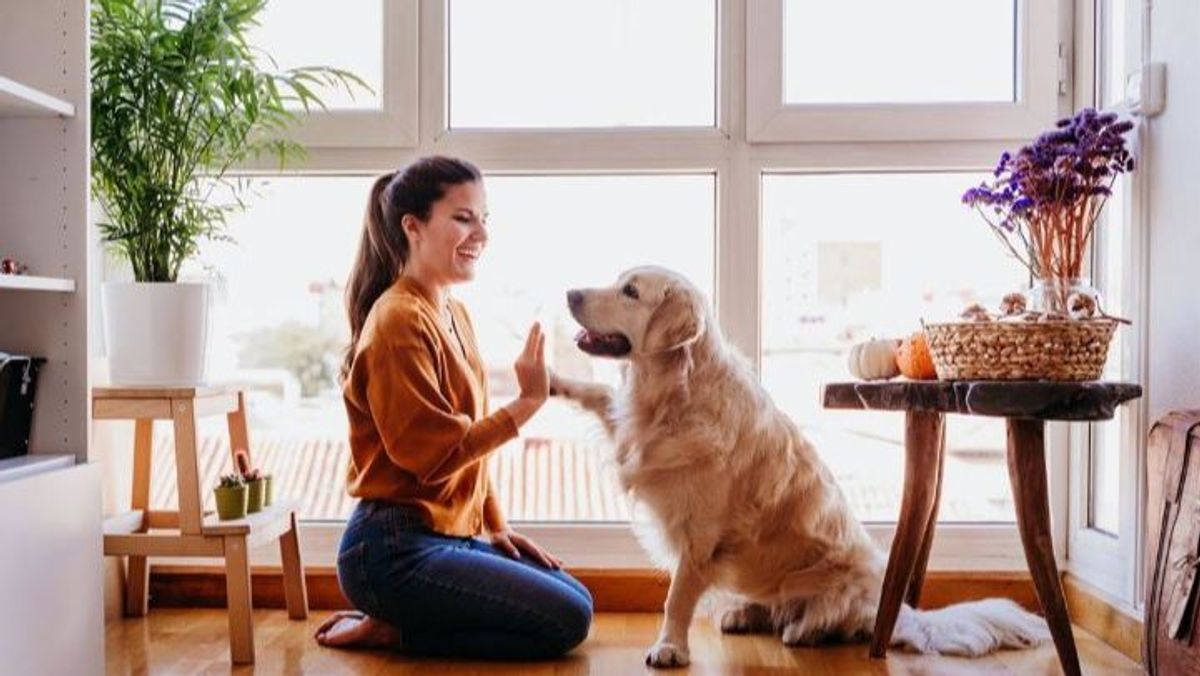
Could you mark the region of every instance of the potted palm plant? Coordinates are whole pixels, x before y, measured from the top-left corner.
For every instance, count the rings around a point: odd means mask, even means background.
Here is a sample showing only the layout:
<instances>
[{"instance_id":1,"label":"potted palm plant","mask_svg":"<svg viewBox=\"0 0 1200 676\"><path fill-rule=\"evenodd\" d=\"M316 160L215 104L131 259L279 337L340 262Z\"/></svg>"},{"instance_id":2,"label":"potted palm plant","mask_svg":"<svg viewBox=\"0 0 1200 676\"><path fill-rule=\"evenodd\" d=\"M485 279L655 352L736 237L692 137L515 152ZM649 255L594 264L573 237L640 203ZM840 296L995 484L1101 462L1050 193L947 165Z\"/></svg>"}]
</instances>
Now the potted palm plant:
<instances>
[{"instance_id":1,"label":"potted palm plant","mask_svg":"<svg viewBox=\"0 0 1200 676\"><path fill-rule=\"evenodd\" d=\"M280 167L303 151L284 134L300 112L324 105L315 90L326 86L367 88L363 80L348 72L326 66L279 70L270 58L247 40L268 0L94 0L91 22L92 90L91 98L93 192L104 211L98 229L111 251L131 265L134 282L106 282L102 294L111 380L121 384L190 384L203 381L207 338L209 290L205 283L178 283L181 265L196 254L202 240L227 239L224 229L227 214L244 207L243 195L249 183L226 176L229 169L240 162L264 155L278 160ZM217 187L234 197L220 202L210 198Z\"/></svg>"}]
</instances>

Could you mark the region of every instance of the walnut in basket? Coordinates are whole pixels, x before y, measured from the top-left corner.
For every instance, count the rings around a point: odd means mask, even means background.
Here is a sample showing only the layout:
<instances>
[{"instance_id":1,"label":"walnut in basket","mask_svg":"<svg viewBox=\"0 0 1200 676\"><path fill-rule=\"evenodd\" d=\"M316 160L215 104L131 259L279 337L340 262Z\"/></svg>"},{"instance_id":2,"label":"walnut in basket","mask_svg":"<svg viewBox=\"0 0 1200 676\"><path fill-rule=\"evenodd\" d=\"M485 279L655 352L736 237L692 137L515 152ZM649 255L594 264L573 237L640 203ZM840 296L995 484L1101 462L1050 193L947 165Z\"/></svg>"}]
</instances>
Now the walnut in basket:
<instances>
[{"instance_id":1,"label":"walnut in basket","mask_svg":"<svg viewBox=\"0 0 1200 676\"><path fill-rule=\"evenodd\" d=\"M985 307L978 303L974 303L966 308L960 315L960 318L966 321L979 322L989 321L993 318Z\"/></svg>"},{"instance_id":2,"label":"walnut in basket","mask_svg":"<svg viewBox=\"0 0 1200 676\"><path fill-rule=\"evenodd\" d=\"M1025 295L1019 292L1015 292L1006 295L1002 300L1000 306L1001 315L1007 316L1019 316L1025 314L1027 307L1027 301Z\"/></svg>"},{"instance_id":3,"label":"walnut in basket","mask_svg":"<svg viewBox=\"0 0 1200 676\"><path fill-rule=\"evenodd\" d=\"M1068 311L1071 318L1076 320L1089 319L1093 318L1098 312L1098 304L1095 296L1087 293L1075 292L1068 297L1067 304Z\"/></svg>"}]
</instances>

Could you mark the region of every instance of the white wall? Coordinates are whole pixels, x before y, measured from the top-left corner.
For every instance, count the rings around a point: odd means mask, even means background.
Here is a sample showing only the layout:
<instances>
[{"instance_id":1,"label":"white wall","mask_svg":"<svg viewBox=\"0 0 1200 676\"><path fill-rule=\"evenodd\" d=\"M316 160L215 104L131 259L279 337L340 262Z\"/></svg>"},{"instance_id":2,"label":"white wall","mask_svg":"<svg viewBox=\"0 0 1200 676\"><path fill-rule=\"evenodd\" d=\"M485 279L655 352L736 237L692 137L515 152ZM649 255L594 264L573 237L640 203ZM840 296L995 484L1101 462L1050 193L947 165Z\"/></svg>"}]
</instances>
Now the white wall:
<instances>
[{"instance_id":1,"label":"white wall","mask_svg":"<svg viewBox=\"0 0 1200 676\"><path fill-rule=\"evenodd\" d=\"M1151 421L1175 408L1200 408L1200 3L1195 0L1154 0L1151 8L1150 61L1167 63L1167 104L1164 114L1151 120L1149 128L1148 160L1141 170L1149 172L1150 289L1148 402Z\"/></svg>"}]
</instances>

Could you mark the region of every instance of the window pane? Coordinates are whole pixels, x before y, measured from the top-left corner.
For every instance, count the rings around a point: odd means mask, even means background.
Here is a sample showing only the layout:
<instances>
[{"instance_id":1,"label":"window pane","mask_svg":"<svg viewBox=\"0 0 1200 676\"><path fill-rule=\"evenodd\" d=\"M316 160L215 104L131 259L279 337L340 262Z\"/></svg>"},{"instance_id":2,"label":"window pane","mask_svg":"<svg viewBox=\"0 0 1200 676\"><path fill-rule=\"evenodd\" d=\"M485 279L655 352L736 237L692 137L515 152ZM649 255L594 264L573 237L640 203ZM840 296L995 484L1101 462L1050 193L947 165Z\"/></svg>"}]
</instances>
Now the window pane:
<instances>
[{"instance_id":1,"label":"window pane","mask_svg":"<svg viewBox=\"0 0 1200 676\"><path fill-rule=\"evenodd\" d=\"M1119 535L1119 466L1121 446L1120 430L1122 414L1118 413L1114 420L1094 424L1091 444L1090 471L1090 527L1114 535Z\"/></svg>"},{"instance_id":2,"label":"window pane","mask_svg":"<svg viewBox=\"0 0 1200 676\"><path fill-rule=\"evenodd\" d=\"M1120 408L1112 421L1093 424L1090 450L1089 483L1090 527L1115 535L1119 534L1120 489L1119 476L1122 447L1122 427L1126 422L1126 408ZM1127 177L1119 177L1113 187L1113 193L1104 209L1097 233L1096 242L1099 265L1096 286L1102 290L1102 305L1106 312L1121 317L1131 316L1132 311L1122 291L1128 238L1128 226L1125 214L1127 195ZM1125 372L1124 356L1127 350L1128 330L1119 326L1111 342L1103 379L1121 381Z\"/></svg>"},{"instance_id":3,"label":"window pane","mask_svg":"<svg viewBox=\"0 0 1200 676\"><path fill-rule=\"evenodd\" d=\"M347 70L362 78L372 91L356 86L352 93L343 88L318 87L315 91L329 109L381 109L383 85L383 0L355 0L333 4L319 0L270 0L260 17L261 25L251 33L250 42L272 57L280 69L320 65Z\"/></svg>"},{"instance_id":4,"label":"window pane","mask_svg":"<svg viewBox=\"0 0 1200 676\"><path fill-rule=\"evenodd\" d=\"M553 128L643 126L713 126L715 122L716 6L714 0L451 0L449 7L449 124L456 128Z\"/></svg>"},{"instance_id":5,"label":"window pane","mask_svg":"<svg viewBox=\"0 0 1200 676\"><path fill-rule=\"evenodd\" d=\"M892 0L787 0L785 7L785 102L791 104L976 102L1014 101L1016 97L1016 0L909 0L903 3Z\"/></svg>"},{"instance_id":6,"label":"window pane","mask_svg":"<svg viewBox=\"0 0 1200 676\"><path fill-rule=\"evenodd\" d=\"M770 175L763 177L763 283L762 380L778 405L800 425L830 467L859 518L872 521L895 521L898 515L904 465L902 415L898 413L822 410L819 393L823 383L850 379L846 364L848 350L854 343L873 337L900 337L919 329L919 321L954 317L973 300L995 308L1005 293L1027 287L1022 267L1006 255L984 222L959 202L963 190L980 182L981 175L970 173ZM1005 462L1005 433L1002 419L950 415L947 419L947 460L939 518L943 521L1012 521L1014 516Z\"/></svg>"},{"instance_id":7,"label":"window pane","mask_svg":"<svg viewBox=\"0 0 1200 676\"><path fill-rule=\"evenodd\" d=\"M499 406L517 395L512 366L532 321L539 320L547 332L547 363L564 376L618 384L620 362L589 357L576 348L573 338L580 328L567 311L565 294L568 289L612 284L623 269L650 263L671 267L689 277L712 298L714 276L715 178L711 175L656 176L492 176L487 179L491 239L475 280L455 292L470 308L489 374L491 400ZM595 417L557 399L551 399L521 432L522 437L498 451L492 466L504 508L510 519L545 521L608 521L629 519L629 507L611 470L612 451Z\"/></svg>"},{"instance_id":8,"label":"window pane","mask_svg":"<svg viewBox=\"0 0 1200 676\"><path fill-rule=\"evenodd\" d=\"M1116 106L1124 101L1125 74L1128 70L1128 61L1126 53L1126 36L1128 28L1128 20L1126 10L1127 0L1103 0L1100 4L1102 33L1101 38L1101 68L1100 77L1101 99L1105 107Z\"/></svg>"},{"instance_id":9,"label":"window pane","mask_svg":"<svg viewBox=\"0 0 1200 676\"><path fill-rule=\"evenodd\" d=\"M335 377L348 336L342 298L344 285L358 242L371 176L271 177L259 183L249 211L231 216L229 232L236 241L204 244L200 262L222 276L211 324L210 378L244 384L248 393L252 453L257 464L276 476L276 493L300 500L303 519L346 519L354 505L344 490L349 455L345 411ZM476 280L453 291L470 308L489 375L492 406L501 406L516 395L512 366L531 322L540 320L548 333L547 362L564 375L617 382L617 363L588 357L573 345L577 326L566 311L565 293L568 288L609 284L626 268L652 261L686 274L711 296L714 276L715 177L705 174L661 176L488 176L491 237ZM627 521L630 509L609 467L610 449L595 419L553 399L522 431L523 436L493 455L491 470L506 513L513 520ZM219 472L231 470L224 419L203 419L200 430L202 486L213 485ZM157 427L152 504L157 508L169 507L175 499L169 428ZM201 265L194 265L189 274L202 274Z\"/></svg>"},{"instance_id":10,"label":"window pane","mask_svg":"<svg viewBox=\"0 0 1200 676\"><path fill-rule=\"evenodd\" d=\"M275 476L275 495L299 500L301 519L346 519L355 505L344 489L349 458L346 415L335 377L348 336L342 293L358 242L371 176L329 177L270 177L257 180L248 211L230 215L228 232L236 241L203 243L198 261L186 273L195 276L206 275L206 268L219 277L210 319L209 378L241 384L246 389L251 453L256 465ZM201 486L213 485L218 473L231 471L225 421L219 417L202 418L199 425ZM156 426L152 504L164 508L175 501L169 427ZM212 491L201 492L208 508L212 508Z\"/></svg>"}]
</instances>

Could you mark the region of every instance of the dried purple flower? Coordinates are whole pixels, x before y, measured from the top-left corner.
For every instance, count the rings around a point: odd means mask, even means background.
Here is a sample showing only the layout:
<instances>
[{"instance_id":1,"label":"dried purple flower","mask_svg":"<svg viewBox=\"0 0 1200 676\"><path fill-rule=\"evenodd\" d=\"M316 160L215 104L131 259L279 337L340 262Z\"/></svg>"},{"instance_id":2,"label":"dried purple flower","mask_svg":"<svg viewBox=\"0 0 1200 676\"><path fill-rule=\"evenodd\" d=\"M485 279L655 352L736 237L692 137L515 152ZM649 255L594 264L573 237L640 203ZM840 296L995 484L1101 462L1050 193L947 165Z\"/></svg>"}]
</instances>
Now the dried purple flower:
<instances>
[{"instance_id":1,"label":"dried purple flower","mask_svg":"<svg viewBox=\"0 0 1200 676\"><path fill-rule=\"evenodd\" d=\"M1124 135L1133 129L1132 121L1119 121L1115 113L1100 113L1090 108L1055 123L1055 128L1040 135L1032 144L1020 148L1015 154L1004 152L993 172L993 180L968 189L962 196L963 203L976 208L1011 252L1037 277L1079 277L1088 239L1117 175L1133 171L1135 163L1126 146Z\"/></svg>"}]
</instances>

